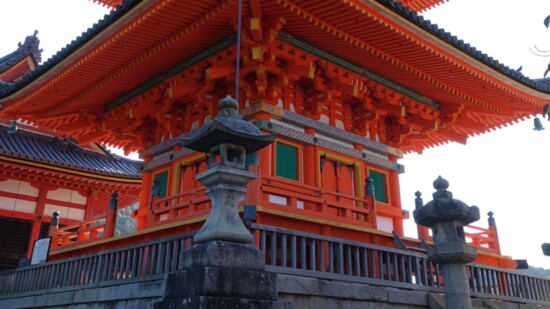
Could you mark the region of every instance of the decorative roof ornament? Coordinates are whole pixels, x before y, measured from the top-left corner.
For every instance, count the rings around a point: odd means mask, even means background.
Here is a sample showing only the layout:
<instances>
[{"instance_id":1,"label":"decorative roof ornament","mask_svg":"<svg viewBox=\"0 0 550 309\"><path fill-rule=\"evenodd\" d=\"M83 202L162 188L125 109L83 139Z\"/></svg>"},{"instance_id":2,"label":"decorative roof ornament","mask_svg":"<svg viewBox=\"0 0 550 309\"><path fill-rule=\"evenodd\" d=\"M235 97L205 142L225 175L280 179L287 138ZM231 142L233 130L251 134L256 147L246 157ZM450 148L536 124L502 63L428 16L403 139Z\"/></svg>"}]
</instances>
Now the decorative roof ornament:
<instances>
[{"instance_id":1,"label":"decorative roof ornament","mask_svg":"<svg viewBox=\"0 0 550 309\"><path fill-rule=\"evenodd\" d=\"M15 134L17 131L17 124L16 120L12 119L9 124L9 129L8 127L7 133L11 135Z\"/></svg>"},{"instance_id":2,"label":"decorative roof ornament","mask_svg":"<svg viewBox=\"0 0 550 309\"><path fill-rule=\"evenodd\" d=\"M18 48L13 52L0 58L0 72L4 71L16 64L28 55L32 55L33 59L37 64L41 62L41 54L43 50L39 48L40 41L37 36L38 32L36 29L32 35L26 37L24 41L18 43Z\"/></svg>"},{"instance_id":3,"label":"decorative roof ornament","mask_svg":"<svg viewBox=\"0 0 550 309\"><path fill-rule=\"evenodd\" d=\"M537 117L535 117L534 120L534 128L533 130L537 131L541 131L545 129L541 123L541 120Z\"/></svg>"}]
</instances>

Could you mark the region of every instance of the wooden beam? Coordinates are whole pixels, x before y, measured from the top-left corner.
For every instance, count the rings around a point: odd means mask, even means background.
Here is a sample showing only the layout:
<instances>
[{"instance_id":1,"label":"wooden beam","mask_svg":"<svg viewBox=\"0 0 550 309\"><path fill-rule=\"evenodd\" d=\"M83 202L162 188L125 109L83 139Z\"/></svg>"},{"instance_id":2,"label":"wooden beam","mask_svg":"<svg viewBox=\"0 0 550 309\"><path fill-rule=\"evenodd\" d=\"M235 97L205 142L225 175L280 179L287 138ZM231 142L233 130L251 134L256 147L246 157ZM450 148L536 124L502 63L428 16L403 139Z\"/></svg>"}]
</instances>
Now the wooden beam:
<instances>
[{"instance_id":1,"label":"wooden beam","mask_svg":"<svg viewBox=\"0 0 550 309\"><path fill-rule=\"evenodd\" d=\"M250 0L250 5L251 15L254 17L260 17L262 16L262 12L261 1L259 0Z\"/></svg>"},{"instance_id":2,"label":"wooden beam","mask_svg":"<svg viewBox=\"0 0 550 309\"><path fill-rule=\"evenodd\" d=\"M177 100L183 97L188 94L199 90L203 85L202 83L190 80L183 79L175 85L168 87L165 91L167 97L173 100Z\"/></svg>"},{"instance_id":3,"label":"wooden beam","mask_svg":"<svg viewBox=\"0 0 550 309\"><path fill-rule=\"evenodd\" d=\"M77 121L72 123L59 125L57 129L61 132L66 134L70 134L97 126L98 125L94 123L89 120L84 118L81 118Z\"/></svg>"},{"instance_id":4,"label":"wooden beam","mask_svg":"<svg viewBox=\"0 0 550 309\"><path fill-rule=\"evenodd\" d=\"M434 133L440 135L445 138L450 140L464 145L467 141L467 136L464 134L460 134L454 131L447 129L439 129Z\"/></svg>"},{"instance_id":5,"label":"wooden beam","mask_svg":"<svg viewBox=\"0 0 550 309\"><path fill-rule=\"evenodd\" d=\"M111 136L111 132L105 132L98 130L82 135L77 138L77 141L81 144L85 144L97 142L100 142L106 139L110 136Z\"/></svg>"},{"instance_id":6,"label":"wooden beam","mask_svg":"<svg viewBox=\"0 0 550 309\"><path fill-rule=\"evenodd\" d=\"M254 41L262 41L263 39L263 35L261 18L259 17L251 17L249 21L250 32L252 37Z\"/></svg>"}]
</instances>

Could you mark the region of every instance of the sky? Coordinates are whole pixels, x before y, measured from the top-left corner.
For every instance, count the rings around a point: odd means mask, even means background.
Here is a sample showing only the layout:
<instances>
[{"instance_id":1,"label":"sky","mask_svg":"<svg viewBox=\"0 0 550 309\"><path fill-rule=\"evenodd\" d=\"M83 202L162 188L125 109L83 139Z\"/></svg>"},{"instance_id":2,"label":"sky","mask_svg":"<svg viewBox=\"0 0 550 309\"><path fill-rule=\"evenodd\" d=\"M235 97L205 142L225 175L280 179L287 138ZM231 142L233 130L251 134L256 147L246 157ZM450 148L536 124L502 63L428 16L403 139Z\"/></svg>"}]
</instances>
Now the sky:
<instances>
[{"instance_id":1,"label":"sky","mask_svg":"<svg viewBox=\"0 0 550 309\"><path fill-rule=\"evenodd\" d=\"M540 246L543 242L550 242L550 203L547 201L550 170L550 122L542 121L547 129L539 132L533 130L533 121L529 120L469 139L466 145L453 143L426 150L421 154L408 154L399 162L405 166L405 173L400 176L403 209L411 211L411 220L406 224L406 235L416 237L416 229L412 216L414 208L414 191L422 191L425 203L431 200L433 189L432 182L440 175L450 182L449 191L453 192L455 198L480 208L482 216L477 225L487 227L487 211L494 211L503 253L517 259L527 259L530 265L550 268L550 257L543 256ZM423 15L449 32L511 68L516 69L522 66L522 73L531 78L542 78L550 59L537 56L529 51L535 46L542 50L550 50L550 31L544 27L543 20L550 12L550 0L451 0ZM19 0L15 1L3 1L0 22L0 56L12 52L25 37L38 29L44 62L100 19L108 10L90 1L84 0Z\"/></svg>"}]
</instances>

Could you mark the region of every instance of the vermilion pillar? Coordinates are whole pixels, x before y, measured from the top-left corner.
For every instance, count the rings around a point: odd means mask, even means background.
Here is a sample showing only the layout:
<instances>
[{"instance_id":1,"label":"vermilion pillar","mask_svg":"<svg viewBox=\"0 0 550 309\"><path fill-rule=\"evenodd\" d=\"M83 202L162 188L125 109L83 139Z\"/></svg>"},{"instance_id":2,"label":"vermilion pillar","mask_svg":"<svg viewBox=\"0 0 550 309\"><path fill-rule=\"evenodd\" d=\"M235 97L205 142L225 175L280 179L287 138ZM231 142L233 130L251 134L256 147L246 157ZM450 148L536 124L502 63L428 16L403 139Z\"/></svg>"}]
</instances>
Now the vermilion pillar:
<instances>
[{"instance_id":1,"label":"vermilion pillar","mask_svg":"<svg viewBox=\"0 0 550 309\"><path fill-rule=\"evenodd\" d=\"M401 199L400 194L399 175L397 171L391 171L389 174L389 183L391 206L397 208L402 209ZM397 218L393 218L393 228L395 232L399 235L404 235L403 226L403 216ZM388 158L393 162L397 162L397 157L391 156Z\"/></svg>"},{"instance_id":2,"label":"vermilion pillar","mask_svg":"<svg viewBox=\"0 0 550 309\"><path fill-rule=\"evenodd\" d=\"M134 217L136 220L136 230L139 231L147 228L148 217L150 213L150 202L151 196L152 178L152 174L148 171L144 171L142 175L142 187L140 199L140 205L138 209L134 211ZM151 161L152 157L145 158L145 162Z\"/></svg>"},{"instance_id":3,"label":"vermilion pillar","mask_svg":"<svg viewBox=\"0 0 550 309\"><path fill-rule=\"evenodd\" d=\"M44 211L47 196L48 188L39 185L34 187L39 189L39 192L35 209L35 221L34 219L29 245L27 252L27 258L31 259L34 242L35 240L39 239L40 235L40 231L42 222L42 218Z\"/></svg>"},{"instance_id":4,"label":"vermilion pillar","mask_svg":"<svg viewBox=\"0 0 550 309\"><path fill-rule=\"evenodd\" d=\"M303 178L304 184L312 186L318 186L318 182L317 177L319 171L316 167L318 166L316 155L316 146L309 144L305 144L303 152ZM315 209L316 205L313 203L305 202L304 208L311 210L318 211L321 209ZM315 130L311 128L306 128L305 133L309 135L315 136Z\"/></svg>"}]
</instances>

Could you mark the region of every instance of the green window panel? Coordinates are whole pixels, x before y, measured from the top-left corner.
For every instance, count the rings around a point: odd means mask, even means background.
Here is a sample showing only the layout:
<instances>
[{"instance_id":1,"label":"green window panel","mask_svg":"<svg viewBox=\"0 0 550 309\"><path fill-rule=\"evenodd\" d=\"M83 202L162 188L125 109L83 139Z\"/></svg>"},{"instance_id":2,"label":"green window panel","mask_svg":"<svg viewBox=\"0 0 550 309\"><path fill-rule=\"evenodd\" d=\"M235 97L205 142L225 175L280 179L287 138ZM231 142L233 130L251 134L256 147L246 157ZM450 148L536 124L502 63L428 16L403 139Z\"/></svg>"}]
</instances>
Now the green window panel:
<instances>
[{"instance_id":1,"label":"green window panel","mask_svg":"<svg viewBox=\"0 0 550 309\"><path fill-rule=\"evenodd\" d=\"M298 148L290 145L278 142L276 145L276 175L282 177L294 180L298 180Z\"/></svg>"},{"instance_id":2,"label":"green window panel","mask_svg":"<svg viewBox=\"0 0 550 309\"><path fill-rule=\"evenodd\" d=\"M154 182L154 183L158 181L158 190L159 191L153 192L153 194L158 192L159 197L162 198L166 197L167 193L168 177L168 171L165 171L155 175ZM155 191L155 186L153 183L153 191Z\"/></svg>"},{"instance_id":3,"label":"green window panel","mask_svg":"<svg viewBox=\"0 0 550 309\"><path fill-rule=\"evenodd\" d=\"M375 200L379 202L388 203L388 200L386 175L382 173L371 170L369 170L369 175L373 180L375 199Z\"/></svg>"}]
</instances>

